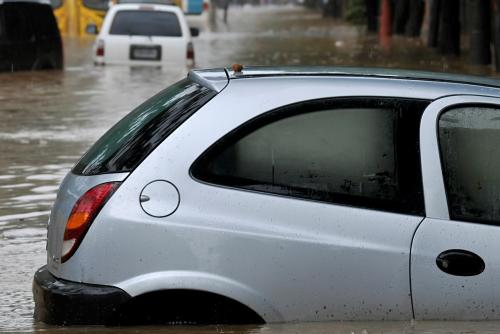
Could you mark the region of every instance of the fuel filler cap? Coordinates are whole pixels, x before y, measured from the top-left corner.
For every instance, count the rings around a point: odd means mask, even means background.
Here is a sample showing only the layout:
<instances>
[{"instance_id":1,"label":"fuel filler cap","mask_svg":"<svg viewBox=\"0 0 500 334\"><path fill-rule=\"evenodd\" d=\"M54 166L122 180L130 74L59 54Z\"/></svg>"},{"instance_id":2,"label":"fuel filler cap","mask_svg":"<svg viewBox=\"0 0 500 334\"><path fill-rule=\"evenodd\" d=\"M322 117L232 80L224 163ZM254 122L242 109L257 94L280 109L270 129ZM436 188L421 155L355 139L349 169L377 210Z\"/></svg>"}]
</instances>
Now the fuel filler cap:
<instances>
[{"instance_id":1,"label":"fuel filler cap","mask_svg":"<svg viewBox=\"0 0 500 334\"><path fill-rule=\"evenodd\" d=\"M180 202L180 195L178 190L173 183L163 180L155 180L146 185L141 192L140 197L140 204L145 213L154 217L165 217L174 213L178 207Z\"/></svg>"}]
</instances>

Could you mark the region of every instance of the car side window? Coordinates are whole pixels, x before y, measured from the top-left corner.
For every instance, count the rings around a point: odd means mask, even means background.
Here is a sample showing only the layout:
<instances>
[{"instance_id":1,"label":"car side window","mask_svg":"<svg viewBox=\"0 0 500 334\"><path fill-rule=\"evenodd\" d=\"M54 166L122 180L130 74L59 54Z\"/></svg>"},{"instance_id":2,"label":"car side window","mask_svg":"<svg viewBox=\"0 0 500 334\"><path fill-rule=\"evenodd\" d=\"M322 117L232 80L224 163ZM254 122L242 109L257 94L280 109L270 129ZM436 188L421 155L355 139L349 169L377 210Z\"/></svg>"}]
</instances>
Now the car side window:
<instances>
[{"instance_id":1,"label":"car side window","mask_svg":"<svg viewBox=\"0 0 500 334\"><path fill-rule=\"evenodd\" d=\"M210 183L268 193L373 209L412 214L423 215L424 211L418 142L418 132L421 115L427 101L364 98L360 99L339 99L328 101L313 101L276 110L249 122L225 137L205 152L194 164L191 171L195 178Z\"/></svg>"},{"instance_id":2,"label":"car side window","mask_svg":"<svg viewBox=\"0 0 500 334\"><path fill-rule=\"evenodd\" d=\"M447 196L449 211L451 219L496 224L500 224L500 109L487 106L465 106L451 109L443 113L439 120L439 139L443 172Z\"/></svg>"}]
</instances>

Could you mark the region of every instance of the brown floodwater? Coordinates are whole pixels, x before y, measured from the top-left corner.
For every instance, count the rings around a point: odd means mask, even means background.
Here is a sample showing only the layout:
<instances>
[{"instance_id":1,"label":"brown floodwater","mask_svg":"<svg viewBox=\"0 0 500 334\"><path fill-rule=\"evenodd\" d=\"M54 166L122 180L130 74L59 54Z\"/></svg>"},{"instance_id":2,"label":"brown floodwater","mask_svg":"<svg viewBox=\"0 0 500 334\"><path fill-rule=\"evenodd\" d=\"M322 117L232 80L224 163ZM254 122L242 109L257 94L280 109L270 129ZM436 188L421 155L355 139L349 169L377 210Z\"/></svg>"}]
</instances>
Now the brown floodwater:
<instances>
[{"instance_id":1,"label":"brown floodwater","mask_svg":"<svg viewBox=\"0 0 500 334\"><path fill-rule=\"evenodd\" d=\"M91 60L91 39L66 39L64 41L66 66L64 71L52 71L9 73L0 73L0 331L11 332L121 332L134 333L141 332L197 334L214 333L430 333L494 333L500 331L500 322L368 322L318 323L251 326L223 326L120 328L87 327L67 328L34 323L31 284L34 271L45 263L46 223L59 183L84 151L108 128L145 99L186 75L187 68L165 68L94 67ZM390 45L380 46L376 36L365 35L362 29L321 17L320 13L292 7L235 8L231 6L227 26L220 21L216 27L203 33L194 42L198 67L221 67L235 62L257 65L341 65L384 66L480 74L493 74L491 67L466 66L459 58L444 58L423 46L420 39L393 38Z\"/></svg>"}]
</instances>

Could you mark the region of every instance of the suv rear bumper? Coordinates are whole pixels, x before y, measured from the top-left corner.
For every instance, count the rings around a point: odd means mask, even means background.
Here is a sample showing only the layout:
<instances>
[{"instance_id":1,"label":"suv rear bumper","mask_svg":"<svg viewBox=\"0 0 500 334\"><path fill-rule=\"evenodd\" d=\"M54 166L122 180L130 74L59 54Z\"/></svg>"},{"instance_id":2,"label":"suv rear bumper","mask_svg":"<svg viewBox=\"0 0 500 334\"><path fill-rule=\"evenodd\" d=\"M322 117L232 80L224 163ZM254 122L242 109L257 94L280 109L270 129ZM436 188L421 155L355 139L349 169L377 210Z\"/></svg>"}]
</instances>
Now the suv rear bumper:
<instances>
[{"instance_id":1,"label":"suv rear bumper","mask_svg":"<svg viewBox=\"0 0 500 334\"><path fill-rule=\"evenodd\" d=\"M51 274L44 265L35 274L33 284L33 292L35 304L35 309L34 316L36 320L44 322L48 324L67 325L99 325L112 323L113 317L120 306L131 298L126 292L116 287L79 283L69 281L57 278Z\"/></svg>"}]
</instances>

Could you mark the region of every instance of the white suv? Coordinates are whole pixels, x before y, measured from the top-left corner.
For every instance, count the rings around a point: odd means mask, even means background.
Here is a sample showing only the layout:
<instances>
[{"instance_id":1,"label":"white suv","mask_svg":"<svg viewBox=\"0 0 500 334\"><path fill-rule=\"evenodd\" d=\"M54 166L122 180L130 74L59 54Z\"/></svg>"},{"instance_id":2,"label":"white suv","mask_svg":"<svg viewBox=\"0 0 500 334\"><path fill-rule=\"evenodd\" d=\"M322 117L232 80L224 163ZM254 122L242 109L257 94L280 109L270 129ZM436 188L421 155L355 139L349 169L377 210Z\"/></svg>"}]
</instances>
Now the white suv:
<instances>
[{"instance_id":1,"label":"white suv","mask_svg":"<svg viewBox=\"0 0 500 334\"><path fill-rule=\"evenodd\" d=\"M191 39L191 34L196 35L196 30L191 31L186 22L185 17L181 10L176 6L149 4L119 4L111 7L106 15L101 31L97 37L93 50L94 63L99 65L110 64L141 65L194 65L194 51ZM88 32L96 32L94 27L87 27Z\"/></svg>"}]
</instances>

